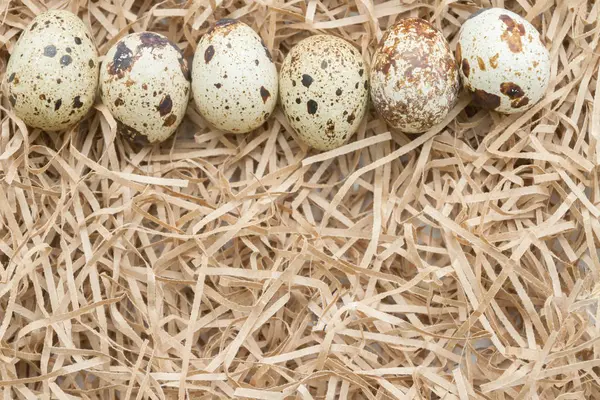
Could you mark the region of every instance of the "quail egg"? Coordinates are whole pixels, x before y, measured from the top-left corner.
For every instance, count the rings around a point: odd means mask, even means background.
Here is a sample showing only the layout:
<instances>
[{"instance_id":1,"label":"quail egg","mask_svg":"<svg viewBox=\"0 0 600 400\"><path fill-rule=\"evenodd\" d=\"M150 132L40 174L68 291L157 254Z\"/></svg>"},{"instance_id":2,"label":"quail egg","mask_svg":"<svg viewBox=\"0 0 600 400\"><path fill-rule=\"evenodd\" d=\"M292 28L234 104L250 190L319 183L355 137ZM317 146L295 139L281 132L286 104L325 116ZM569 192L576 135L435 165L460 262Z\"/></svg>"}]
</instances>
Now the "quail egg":
<instances>
[{"instance_id":1,"label":"quail egg","mask_svg":"<svg viewBox=\"0 0 600 400\"><path fill-rule=\"evenodd\" d=\"M257 33L247 25L234 19L224 19L217 22L213 28L199 40L193 63L192 74L192 90L196 106L201 115L216 128L231 133L243 133L251 131L259 127L269 118L277 102L278 90L278 81L277 70L268 50Z\"/></svg>"},{"instance_id":2,"label":"quail egg","mask_svg":"<svg viewBox=\"0 0 600 400\"><path fill-rule=\"evenodd\" d=\"M460 86L456 62L447 42L442 34L428 22L419 18L407 18L401 20L386 31L377 48L372 61L370 78L371 96L375 108L381 117L391 126L407 133L422 133L443 120L455 104L458 97Z\"/></svg>"},{"instance_id":3,"label":"quail egg","mask_svg":"<svg viewBox=\"0 0 600 400\"><path fill-rule=\"evenodd\" d=\"M280 98L283 110L288 122L305 143L319 150L328 150L341 146L357 129L366 112L368 99L368 72L360 51L343 39L328 35L317 35L306 38L293 47L282 63L280 74Z\"/></svg>"},{"instance_id":4,"label":"quail egg","mask_svg":"<svg viewBox=\"0 0 600 400\"><path fill-rule=\"evenodd\" d=\"M473 15L461 26L456 51L456 57L460 67L460 74L465 88L471 92L476 105L508 114L525 111L530 108L542 98L549 84L550 72L550 60L549 53L541 39L540 35L533 25L517 14L501 8L483 9Z\"/></svg>"},{"instance_id":5,"label":"quail egg","mask_svg":"<svg viewBox=\"0 0 600 400\"><path fill-rule=\"evenodd\" d=\"M55 131L68 128L81 120L93 105L98 82L98 57L96 48L85 25L76 15L64 10L51 10L38 15L24 30L16 44L7 66L6 79L8 98L16 115L29 126L49 131Z\"/></svg>"},{"instance_id":6,"label":"quail egg","mask_svg":"<svg viewBox=\"0 0 600 400\"><path fill-rule=\"evenodd\" d=\"M117 42L107 53L100 72L100 89L102 100L118 123L118 132L134 142L142 144L162 142L173 134L184 117L189 98L190 82L190 75L187 63L178 47L164 36L153 32L142 32L128 35Z\"/></svg>"}]
</instances>

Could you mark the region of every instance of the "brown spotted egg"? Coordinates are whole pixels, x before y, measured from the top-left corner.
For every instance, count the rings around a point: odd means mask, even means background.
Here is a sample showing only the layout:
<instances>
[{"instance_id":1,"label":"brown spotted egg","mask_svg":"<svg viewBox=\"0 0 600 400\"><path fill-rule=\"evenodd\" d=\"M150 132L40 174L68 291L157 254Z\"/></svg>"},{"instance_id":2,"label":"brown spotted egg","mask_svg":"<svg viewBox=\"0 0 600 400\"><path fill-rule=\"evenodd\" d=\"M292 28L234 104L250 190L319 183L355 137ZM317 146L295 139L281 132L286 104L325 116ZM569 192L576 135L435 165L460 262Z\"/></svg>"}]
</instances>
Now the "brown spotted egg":
<instances>
[{"instance_id":1,"label":"brown spotted egg","mask_svg":"<svg viewBox=\"0 0 600 400\"><path fill-rule=\"evenodd\" d=\"M459 93L460 85L456 63L448 44L443 35L427 21L419 18L406 18L391 26L384 34L372 59L370 81L372 101L378 113L389 125L406 133L422 133L443 120L455 104Z\"/></svg>"},{"instance_id":2,"label":"brown spotted egg","mask_svg":"<svg viewBox=\"0 0 600 400\"><path fill-rule=\"evenodd\" d=\"M303 40L293 47L284 60L280 73L280 100L285 115L289 123L305 143L319 150L328 150L341 146L357 129L366 112L368 99L368 73L361 54L354 46L342 39L328 35L316 35Z\"/></svg>"},{"instance_id":3,"label":"brown spotted egg","mask_svg":"<svg viewBox=\"0 0 600 400\"><path fill-rule=\"evenodd\" d=\"M526 20L513 12L499 8L483 9L473 15L461 26L456 51L457 60L460 65L460 72L465 88L472 93L474 103L482 107L508 114L525 111L530 108L542 98L548 86L550 75L550 60L549 53L543 43L537 30Z\"/></svg>"},{"instance_id":4,"label":"brown spotted egg","mask_svg":"<svg viewBox=\"0 0 600 400\"><path fill-rule=\"evenodd\" d=\"M81 120L93 106L98 82L98 57L96 48L85 25L76 15L64 10L51 10L38 15L23 32L16 44L7 66L6 79L8 97L16 115L31 127L52 131L68 128Z\"/></svg>"},{"instance_id":5,"label":"brown spotted egg","mask_svg":"<svg viewBox=\"0 0 600 400\"><path fill-rule=\"evenodd\" d=\"M201 38L197 47L192 70L192 90L196 106L201 115L216 128L231 133L244 133L258 128L269 118L277 102L278 90L278 79L277 70L268 50L257 33L247 25L234 19L224 19L217 22L214 27Z\"/></svg>"},{"instance_id":6,"label":"brown spotted egg","mask_svg":"<svg viewBox=\"0 0 600 400\"><path fill-rule=\"evenodd\" d=\"M178 47L162 35L151 32L142 32L128 35L121 39L107 52L100 71L100 88L102 100L117 121L118 132L133 141L141 144L162 142L173 134L184 117L189 99L190 77L187 63Z\"/></svg>"}]
</instances>

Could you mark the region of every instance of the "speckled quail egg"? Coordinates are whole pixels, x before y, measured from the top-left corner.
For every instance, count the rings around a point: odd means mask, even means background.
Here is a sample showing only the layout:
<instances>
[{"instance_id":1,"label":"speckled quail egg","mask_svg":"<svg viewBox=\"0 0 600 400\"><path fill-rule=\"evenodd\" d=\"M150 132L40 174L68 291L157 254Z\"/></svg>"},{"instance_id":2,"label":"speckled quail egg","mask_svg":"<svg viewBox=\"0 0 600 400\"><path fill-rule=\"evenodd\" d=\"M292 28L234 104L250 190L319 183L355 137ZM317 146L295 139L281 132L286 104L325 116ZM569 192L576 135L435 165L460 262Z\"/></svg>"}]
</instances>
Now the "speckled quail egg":
<instances>
[{"instance_id":1,"label":"speckled quail egg","mask_svg":"<svg viewBox=\"0 0 600 400\"><path fill-rule=\"evenodd\" d=\"M456 51L457 60L460 66L460 74L465 88L471 92L476 105L508 114L525 111L530 108L542 98L548 86L550 74L550 60L549 53L544 45L538 32L528 21L513 12L499 8L483 9L474 14L461 26Z\"/></svg>"},{"instance_id":2,"label":"speckled quail egg","mask_svg":"<svg viewBox=\"0 0 600 400\"><path fill-rule=\"evenodd\" d=\"M258 128L269 118L277 102L278 88L277 70L268 50L257 33L247 25L234 19L224 19L217 22L214 27L201 38L198 44L194 58L192 72L192 90L196 106L201 115L216 128L231 133L244 133Z\"/></svg>"},{"instance_id":3,"label":"speckled quail egg","mask_svg":"<svg viewBox=\"0 0 600 400\"><path fill-rule=\"evenodd\" d=\"M362 57L356 48L343 39L328 35L317 35L306 38L293 47L284 60L280 73L280 98L283 110L288 122L305 143L319 150L328 150L341 146L357 129L366 111L368 99L368 73Z\"/></svg>"},{"instance_id":4,"label":"speckled quail egg","mask_svg":"<svg viewBox=\"0 0 600 400\"><path fill-rule=\"evenodd\" d=\"M98 83L98 56L96 48L85 25L76 15L64 10L51 10L38 15L22 33L15 46L7 66L6 79L8 97L16 115L31 127L52 131L68 128L81 120L93 105Z\"/></svg>"},{"instance_id":5,"label":"speckled quail egg","mask_svg":"<svg viewBox=\"0 0 600 400\"><path fill-rule=\"evenodd\" d=\"M422 133L443 120L455 104L460 90L459 76L455 60L447 42L442 34L428 22L419 18L407 18L401 20L387 30L381 40L372 59L370 81L372 102L378 113L389 125L406 133Z\"/></svg>"},{"instance_id":6,"label":"speckled quail egg","mask_svg":"<svg viewBox=\"0 0 600 400\"><path fill-rule=\"evenodd\" d=\"M128 35L121 39L107 52L100 71L100 88L102 100L118 122L118 132L135 143L145 144L164 141L174 133L184 116L189 99L190 75L187 63L178 47L162 35L151 32L142 32Z\"/></svg>"}]
</instances>

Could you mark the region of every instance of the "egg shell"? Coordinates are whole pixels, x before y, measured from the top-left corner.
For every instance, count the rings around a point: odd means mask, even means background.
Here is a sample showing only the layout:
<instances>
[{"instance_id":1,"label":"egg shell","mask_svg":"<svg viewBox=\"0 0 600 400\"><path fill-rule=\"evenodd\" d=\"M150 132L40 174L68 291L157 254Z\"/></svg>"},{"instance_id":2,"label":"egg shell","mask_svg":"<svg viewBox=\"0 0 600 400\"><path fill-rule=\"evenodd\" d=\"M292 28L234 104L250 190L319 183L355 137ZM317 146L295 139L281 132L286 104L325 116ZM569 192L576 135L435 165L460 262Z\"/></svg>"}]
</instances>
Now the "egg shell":
<instances>
[{"instance_id":1,"label":"egg shell","mask_svg":"<svg viewBox=\"0 0 600 400\"><path fill-rule=\"evenodd\" d=\"M187 63L178 47L164 36L153 32L141 32L128 35L122 38L107 52L100 71L100 88L102 100L118 123L118 132L134 142L142 144L162 142L173 134L184 117L189 98L190 84L190 75Z\"/></svg>"},{"instance_id":2,"label":"egg shell","mask_svg":"<svg viewBox=\"0 0 600 400\"><path fill-rule=\"evenodd\" d=\"M76 15L64 10L51 10L38 15L22 33L13 50L5 73L8 97L16 115L29 126L49 131L55 131L68 128L81 120L88 112L94 103L98 82L98 72L99 66L97 50L85 25Z\"/></svg>"},{"instance_id":3,"label":"egg shell","mask_svg":"<svg viewBox=\"0 0 600 400\"><path fill-rule=\"evenodd\" d=\"M524 111L532 107L543 97L548 86L550 75L550 56L535 27L519 15L501 8L482 9L474 14L463 24L459 33L456 51L456 57L460 67L460 74L465 88L471 92L476 105L508 114Z\"/></svg>"},{"instance_id":4,"label":"egg shell","mask_svg":"<svg viewBox=\"0 0 600 400\"><path fill-rule=\"evenodd\" d=\"M441 32L425 20L418 18L407 18L401 20L386 31L377 47L372 60L370 80L372 102L380 116L391 126L407 133L419 133L427 130L444 119L456 102L460 88L457 64L447 42Z\"/></svg>"},{"instance_id":5,"label":"egg shell","mask_svg":"<svg viewBox=\"0 0 600 400\"><path fill-rule=\"evenodd\" d=\"M354 46L342 39L328 35L317 35L306 38L293 47L282 63L280 74L280 98L283 110L288 122L305 143L319 150L328 150L341 146L357 129L366 112L368 99L368 72L361 54Z\"/></svg>"},{"instance_id":6,"label":"egg shell","mask_svg":"<svg viewBox=\"0 0 600 400\"><path fill-rule=\"evenodd\" d=\"M196 106L201 115L216 128L231 133L243 133L251 131L262 125L269 117L273 111L277 101L278 91L278 79L277 70L269 52L258 34L251 28L242 22L232 19L224 19L217 22L214 27L201 38L198 44L194 58L192 72L192 90Z\"/></svg>"}]
</instances>

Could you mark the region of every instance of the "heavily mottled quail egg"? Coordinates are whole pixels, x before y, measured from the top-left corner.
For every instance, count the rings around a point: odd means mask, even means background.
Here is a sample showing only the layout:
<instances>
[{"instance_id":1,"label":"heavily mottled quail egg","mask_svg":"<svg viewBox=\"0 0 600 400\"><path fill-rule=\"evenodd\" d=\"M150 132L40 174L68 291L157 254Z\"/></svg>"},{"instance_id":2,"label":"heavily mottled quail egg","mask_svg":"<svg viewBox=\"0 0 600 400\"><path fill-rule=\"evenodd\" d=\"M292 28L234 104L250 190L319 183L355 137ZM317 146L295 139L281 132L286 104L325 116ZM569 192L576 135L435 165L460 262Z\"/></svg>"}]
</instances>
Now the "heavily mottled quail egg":
<instances>
[{"instance_id":1,"label":"heavily mottled quail egg","mask_svg":"<svg viewBox=\"0 0 600 400\"><path fill-rule=\"evenodd\" d=\"M190 77L187 63L178 47L162 35L150 32L142 32L128 35L121 39L107 52L100 71L100 88L102 100L118 122L118 132L133 141L141 144L160 142L171 136L183 119L189 99Z\"/></svg>"},{"instance_id":2,"label":"heavily mottled quail egg","mask_svg":"<svg viewBox=\"0 0 600 400\"><path fill-rule=\"evenodd\" d=\"M203 117L217 128L230 133L244 133L258 128L269 118L276 104L278 92L278 81L277 70L268 50L257 33L247 25L234 19L222 19L198 42L192 70L192 90L196 106Z\"/></svg>"},{"instance_id":3,"label":"heavily mottled quail egg","mask_svg":"<svg viewBox=\"0 0 600 400\"><path fill-rule=\"evenodd\" d=\"M93 105L98 83L98 57L96 48L85 25L76 15L64 10L51 10L38 15L23 32L18 40L7 66L6 78L8 97L16 115L31 127L52 131L68 128L81 120Z\"/></svg>"},{"instance_id":4,"label":"heavily mottled quail egg","mask_svg":"<svg viewBox=\"0 0 600 400\"><path fill-rule=\"evenodd\" d=\"M386 31L377 48L372 61L370 80L372 102L380 116L391 126L407 133L422 133L443 120L456 102L460 88L457 65L447 42L442 34L427 21L417 18L407 18L401 20Z\"/></svg>"},{"instance_id":5,"label":"heavily mottled quail egg","mask_svg":"<svg viewBox=\"0 0 600 400\"><path fill-rule=\"evenodd\" d=\"M550 74L550 60L549 53L544 45L538 32L530 23L518 15L505 9L491 8L473 14L461 27L456 50L456 56L461 70L460 74L465 88L471 92L475 104L507 114L526 111L542 98L548 86Z\"/></svg>"},{"instance_id":6,"label":"heavily mottled quail egg","mask_svg":"<svg viewBox=\"0 0 600 400\"><path fill-rule=\"evenodd\" d=\"M305 143L319 150L328 150L341 146L357 129L366 111L368 99L368 73L362 57L357 49L343 39L327 35L316 35L303 40L293 47L283 62L280 73L280 97L283 110L289 123Z\"/></svg>"}]
</instances>

